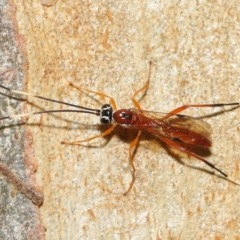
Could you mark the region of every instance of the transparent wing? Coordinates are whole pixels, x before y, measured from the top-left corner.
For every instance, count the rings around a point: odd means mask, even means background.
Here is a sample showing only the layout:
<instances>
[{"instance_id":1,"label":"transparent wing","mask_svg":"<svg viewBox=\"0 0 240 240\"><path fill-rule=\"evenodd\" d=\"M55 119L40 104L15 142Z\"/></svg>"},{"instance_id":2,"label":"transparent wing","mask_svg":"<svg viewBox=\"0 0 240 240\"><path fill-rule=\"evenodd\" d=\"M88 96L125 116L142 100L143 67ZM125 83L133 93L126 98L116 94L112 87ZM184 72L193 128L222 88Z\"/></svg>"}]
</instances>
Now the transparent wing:
<instances>
[{"instance_id":1,"label":"transparent wing","mask_svg":"<svg viewBox=\"0 0 240 240\"><path fill-rule=\"evenodd\" d=\"M194 138L198 141L200 146L202 141L202 144L204 139L209 142L210 146L212 130L211 126L207 123L199 119L192 117L178 114L165 119L166 113L156 112L141 110L136 110L138 111L142 114L154 120L154 121L159 123L159 126L166 126L163 132L165 133L172 138L177 138L182 141L185 142L198 145L198 144L194 142Z\"/></svg>"}]
</instances>

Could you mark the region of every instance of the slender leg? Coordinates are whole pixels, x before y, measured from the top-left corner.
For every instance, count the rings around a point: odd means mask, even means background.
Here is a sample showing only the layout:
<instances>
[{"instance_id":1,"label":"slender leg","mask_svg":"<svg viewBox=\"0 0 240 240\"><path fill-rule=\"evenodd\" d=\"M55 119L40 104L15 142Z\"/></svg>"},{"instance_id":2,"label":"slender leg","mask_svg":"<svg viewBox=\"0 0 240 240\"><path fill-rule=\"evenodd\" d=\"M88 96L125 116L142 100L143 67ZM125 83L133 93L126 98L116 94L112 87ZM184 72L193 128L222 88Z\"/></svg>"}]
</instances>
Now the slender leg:
<instances>
[{"instance_id":1,"label":"slender leg","mask_svg":"<svg viewBox=\"0 0 240 240\"><path fill-rule=\"evenodd\" d=\"M143 131L138 131L137 135L134 140L130 143L129 150L129 158L130 164L132 168L132 180L127 190L124 194L124 196L126 196L132 188L136 178L135 174L136 170L134 164L134 154L140 140L140 139L142 132ZM150 78L151 74L152 63L150 60L149 65L149 73L147 81L144 85L144 86L137 90L134 94L131 99L134 105L137 109L141 110L141 107L139 103L139 100L136 99L137 95L142 92L142 96L143 98L146 94L149 87Z\"/></svg>"},{"instance_id":2,"label":"slender leg","mask_svg":"<svg viewBox=\"0 0 240 240\"><path fill-rule=\"evenodd\" d=\"M184 105L173 110L166 115L163 119L166 119L183 111L189 108L193 108L208 107L215 107L232 106L240 106L240 103L236 103L238 102L234 103L227 103L211 104L196 104Z\"/></svg>"},{"instance_id":3,"label":"slender leg","mask_svg":"<svg viewBox=\"0 0 240 240\"><path fill-rule=\"evenodd\" d=\"M136 170L134 164L134 156L136 148L138 145L142 131L138 131L137 135L134 140L130 143L129 152L129 158L130 164L132 168L132 179L130 184L127 190L124 194L125 197L129 192L133 186L134 183L136 178L135 173Z\"/></svg>"},{"instance_id":4,"label":"slender leg","mask_svg":"<svg viewBox=\"0 0 240 240\"><path fill-rule=\"evenodd\" d=\"M97 138L103 137L110 134L115 129L116 125L117 124L112 124L111 127L106 130L102 133L98 135L91 137L87 139L74 141L73 142L65 141L60 142L63 144L74 145L78 145L83 142L87 142ZM72 83L70 83L70 87L71 86L81 91L83 91L93 93L99 96L104 98L108 98L109 99L112 106L115 111L117 108L115 100L111 97L103 93L97 91L93 91L86 88L84 88L77 86Z\"/></svg>"},{"instance_id":5,"label":"slender leg","mask_svg":"<svg viewBox=\"0 0 240 240\"><path fill-rule=\"evenodd\" d=\"M100 96L100 97L107 98L109 99L112 106L115 111L117 108L115 100L111 97L101 92L89 90L89 89L77 86L75 84L71 83L70 82L70 86L71 86L81 91L83 91L93 93Z\"/></svg>"},{"instance_id":6,"label":"slender leg","mask_svg":"<svg viewBox=\"0 0 240 240\"><path fill-rule=\"evenodd\" d=\"M83 142L87 142L97 138L103 137L110 134L115 129L116 125L117 124L113 124L113 125L102 133L98 135L91 137L87 139L75 141L73 142L63 141L60 143L64 144L73 145L78 145Z\"/></svg>"},{"instance_id":7,"label":"slender leg","mask_svg":"<svg viewBox=\"0 0 240 240\"><path fill-rule=\"evenodd\" d=\"M227 177L227 174L223 172L219 169L213 165L213 164L202 158L196 154L190 151L185 147L177 143L170 139L163 136L159 136L161 141L165 142L167 145L180 151L187 154L188 155L193 157L203 162L213 169L214 169L220 173L225 177Z\"/></svg>"},{"instance_id":8,"label":"slender leg","mask_svg":"<svg viewBox=\"0 0 240 240\"><path fill-rule=\"evenodd\" d=\"M135 107L140 110L141 108L140 103L139 105L139 100L136 100L137 95L142 92L142 96L143 98L146 94L148 90L150 81L151 73L152 66L152 62L150 60L149 65L149 73L147 81L142 88L141 88L135 92L131 99Z\"/></svg>"}]
</instances>

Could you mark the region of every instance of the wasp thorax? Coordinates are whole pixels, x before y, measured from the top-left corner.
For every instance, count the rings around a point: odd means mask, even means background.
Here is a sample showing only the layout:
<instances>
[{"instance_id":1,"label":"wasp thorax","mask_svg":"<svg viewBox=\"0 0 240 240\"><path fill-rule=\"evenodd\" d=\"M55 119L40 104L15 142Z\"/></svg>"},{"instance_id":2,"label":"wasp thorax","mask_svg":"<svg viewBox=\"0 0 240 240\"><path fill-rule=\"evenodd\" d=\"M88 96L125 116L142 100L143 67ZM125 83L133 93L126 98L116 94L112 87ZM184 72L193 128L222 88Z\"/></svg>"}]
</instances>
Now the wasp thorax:
<instances>
[{"instance_id":1,"label":"wasp thorax","mask_svg":"<svg viewBox=\"0 0 240 240\"><path fill-rule=\"evenodd\" d=\"M132 124L132 120L133 116L132 111L129 109L121 109L119 110L115 112L114 111L113 117L117 123L122 124Z\"/></svg>"}]
</instances>

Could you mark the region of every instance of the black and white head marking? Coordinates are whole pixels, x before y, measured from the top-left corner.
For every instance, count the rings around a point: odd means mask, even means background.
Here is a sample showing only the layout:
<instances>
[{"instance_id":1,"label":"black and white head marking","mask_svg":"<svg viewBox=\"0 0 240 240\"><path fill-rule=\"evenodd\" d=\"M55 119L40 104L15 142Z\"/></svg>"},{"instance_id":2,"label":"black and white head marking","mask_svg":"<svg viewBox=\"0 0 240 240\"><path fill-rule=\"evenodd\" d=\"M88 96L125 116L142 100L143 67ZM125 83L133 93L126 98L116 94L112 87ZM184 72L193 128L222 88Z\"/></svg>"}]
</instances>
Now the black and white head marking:
<instances>
[{"instance_id":1,"label":"black and white head marking","mask_svg":"<svg viewBox=\"0 0 240 240\"><path fill-rule=\"evenodd\" d=\"M100 115L100 122L103 124L108 124L112 122L112 116L113 110L111 105L109 104L104 104L103 106L102 104Z\"/></svg>"}]
</instances>

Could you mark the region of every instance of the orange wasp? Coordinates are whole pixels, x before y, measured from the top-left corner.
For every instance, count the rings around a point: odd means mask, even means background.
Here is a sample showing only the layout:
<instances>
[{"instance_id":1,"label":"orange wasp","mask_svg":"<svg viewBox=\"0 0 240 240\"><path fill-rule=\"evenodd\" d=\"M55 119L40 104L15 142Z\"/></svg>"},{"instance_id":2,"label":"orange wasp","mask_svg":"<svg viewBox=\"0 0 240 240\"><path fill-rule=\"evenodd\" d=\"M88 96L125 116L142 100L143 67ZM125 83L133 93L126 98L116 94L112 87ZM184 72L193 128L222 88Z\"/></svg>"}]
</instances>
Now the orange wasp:
<instances>
[{"instance_id":1,"label":"orange wasp","mask_svg":"<svg viewBox=\"0 0 240 240\"><path fill-rule=\"evenodd\" d=\"M91 114L100 116L100 123L110 125L109 128L100 134L87 139L71 142L63 141L62 144L80 145L83 142L87 142L94 139L108 135L113 132L116 126L119 125L132 129L138 130L136 137L130 144L129 151L129 159L132 170L132 179L127 191L123 194L125 195L130 191L134 183L136 170L134 164L134 159L133 157L141 136L142 132L146 132L152 134L158 138L168 146L195 158L201 161L221 174L222 176L227 177L227 174L208 161L203 158L194 151L194 147L209 149L212 144L210 137L212 132L211 126L207 123L199 119L180 114L183 111L189 108L216 107L232 106L232 109L239 107L240 103L236 102L232 103L204 104L190 104L179 107L166 114L142 110L140 105L136 98L141 92L143 97L148 90L150 81L152 63L150 61L150 67L148 79L145 85L134 93L131 99L135 107L136 108L122 109L117 109L115 100L111 97L103 93L76 86L70 83L70 86L86 92L95 94L101 97L109 99L110 104L103 104L101 109L93 109L44 97L10 89L0 85L1 88L13 94L29 95L29 96L44 100L62 104L72 107L77 108L82 110L74 110L70 109L60 110L50 110L35 112L32 115L61 112L75 112ZM15 116L6 116L0 118L0 120L13 118ZM23 117L31 114L22 114Z\"/></svg>"}]
</instances>

